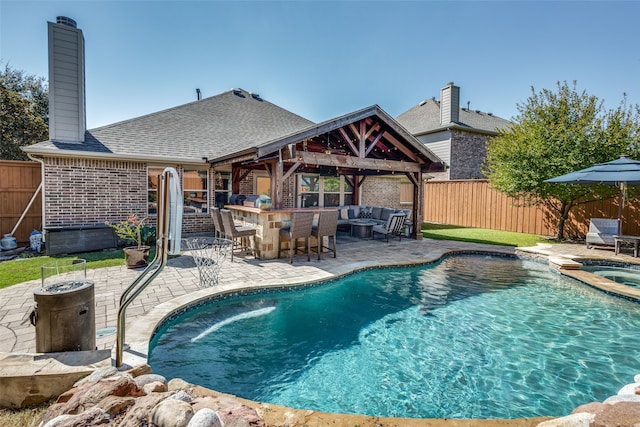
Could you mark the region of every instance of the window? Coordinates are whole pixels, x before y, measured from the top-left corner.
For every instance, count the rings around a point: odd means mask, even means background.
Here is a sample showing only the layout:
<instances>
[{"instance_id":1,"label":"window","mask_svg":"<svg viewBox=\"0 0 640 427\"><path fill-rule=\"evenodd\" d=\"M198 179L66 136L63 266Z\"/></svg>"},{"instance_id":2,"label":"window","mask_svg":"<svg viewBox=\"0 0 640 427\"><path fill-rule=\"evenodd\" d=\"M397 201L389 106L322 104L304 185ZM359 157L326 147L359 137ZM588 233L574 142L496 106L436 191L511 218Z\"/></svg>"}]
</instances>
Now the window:
<instances>
[{"instance_id":1,"label":"window","mask_svg":"<svg viewBox=\"0 0 640 427\"><path fill-rule=\"evenodd\" d=\"M158 207L157 207L159 184L159 177L163 172L164 168L156 168L148 167L148 215L156 215Z\"/></svg>"},{"instance_id":2,"label":"window","mask_svg":"<svg viewBox=\"0 0 640 427\"><path fill-rule=\"evenodd\" d=\"M215 190L214 188L215 206L221 209L227 204L228 204L231 192L231 174L228 172L216 172L215 175Z\"/></svg>"},{"instance_id":3,"label":"window","mask_svg":"<svg viewBox=\"0 0 640 427\"><path fill-rule=\"evenodd\" d=\"M183 169L183 193L184 214L208 213L208 189L209 185L208 180L208 170ZM148 215L156 215L158 207L157 205L159 186L160 182L159 177L164 172L164 167L148 167L148 186L147 190L148 210Z\"/></svg>"},{"instance_id":4,"label":"window","mask_svg":"<svg viewBox=\"0 0 640 427\"><path fill-rule=\"evenodd\" d=\"M325 207L340 206L353 204L353 189L344 178L344 176L336 177L326 177L314 175L303 174L299 176L300 183L299 190L299 201L298 205L301 207L312 207L316 206Z\"/></svg>"},{"instance_id":5,"label":"window","mask_svg":"<svg viewBox=\"0 0 640 427\"><path fill-rule=\"evenodd\" d=\"M204 214L208 213L208 170L183 169L184 214Z\"/></svg>"}]
</instances>

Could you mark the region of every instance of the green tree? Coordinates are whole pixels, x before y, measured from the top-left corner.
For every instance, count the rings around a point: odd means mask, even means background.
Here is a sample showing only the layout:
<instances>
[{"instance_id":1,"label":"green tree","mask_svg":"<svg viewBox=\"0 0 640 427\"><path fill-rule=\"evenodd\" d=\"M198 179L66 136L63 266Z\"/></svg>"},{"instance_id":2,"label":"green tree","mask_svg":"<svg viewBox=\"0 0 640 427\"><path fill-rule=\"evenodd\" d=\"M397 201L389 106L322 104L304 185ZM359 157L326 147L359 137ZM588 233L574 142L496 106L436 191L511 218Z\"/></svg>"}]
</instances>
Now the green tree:
<instances>
[{"instance_id":1,"label":"green tree","mask_svg":"<svg viewBox=\"0 0 640 427\"><path fill-rule=\"evenodd\" d=\"M615 194L615 188L603 186L580 185L547 183L545 180L599 163L614 160L624 153L636 158L640 153L639 128L639 106L627 106L626 96L616 109L606 110L596 96L576 91L576 81L571 88L566 82L558 83L557 92L545 89L537 93L531 88L532 94L525 103L517 104L519 114L514 120L515 124L510 129L501 131L488 142L485 173L494 187L510 196L518 198L529 204L545 206L557 216L557 237L563 240L565 223L572 208L581 203L611 197Z\"/></svg>"},{"instance_id":2,"label":"green tree","mask_svg":"<svg viewBox=\"0 0 640 427\"><path fill-rule=\"evenodd\" d=\"M0 69L0 159L9 160L28 160L27 156L20 150L20 146L29 145L46 140L48 136L48 89L44 78L26 74L22 71L12 69L7 63L2 71Z\"/></svg>"}]
</instances>

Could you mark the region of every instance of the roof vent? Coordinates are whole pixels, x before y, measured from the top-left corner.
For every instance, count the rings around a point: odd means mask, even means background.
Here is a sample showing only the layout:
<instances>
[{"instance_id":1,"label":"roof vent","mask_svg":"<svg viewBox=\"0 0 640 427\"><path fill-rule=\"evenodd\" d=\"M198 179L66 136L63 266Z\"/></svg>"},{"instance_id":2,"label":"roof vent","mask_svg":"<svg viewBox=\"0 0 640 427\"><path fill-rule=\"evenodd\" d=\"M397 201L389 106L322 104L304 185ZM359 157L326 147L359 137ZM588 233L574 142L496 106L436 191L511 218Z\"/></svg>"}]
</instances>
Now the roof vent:
<instances>
[{"instance_id":1,"label":"roof vent","mask_svg":"<svg viewBox=\"0 0 640 427\"><path fill-rule=\"evenodd\" d=\"M256 100L262 101L262 100L259 94L257 93L250 92L251 97Z\"/></svg>"},{"instance_id":2,"label":"roof vent","mask_svg":"<svg viewBox=\"0 0 640 427\"><path fill-rule=\"evenodd\" d=\"M237 88L232 88L232 91L234 95L239 96L244 98L245 97L241 89Z\"/></svg>"},{"instance_id":3,"label":"roof vent","mask_svg":"<svg viewBox=\"0 0 640 427\"><path fill-rule=\"evenodd\" d=\"M77 28L77 24L76 21L71 18L64 16L57 16L56 19L56 23L59 24L74 28Z\"/></svg>"},{"instance_id":4,"label":"roof vent","mask_svg":"<svg viewBox=\"0 0 640 427\"><path fill-rule=\"evenodd\" d=\"M420 102L419 105L420 106L422 106L426 104L427 102L428 101L424 100Z\"/></svg>"},{"instance_id":5,"label":"roof vent","mask_svg":"<svg viewBox=\"0 0 640 427\"><path fill-rule=\"evenodd\" d=\"M488 116L493 116L493 113L490 112L486 114L488 114Z\"/></svg>"}]
</instances>

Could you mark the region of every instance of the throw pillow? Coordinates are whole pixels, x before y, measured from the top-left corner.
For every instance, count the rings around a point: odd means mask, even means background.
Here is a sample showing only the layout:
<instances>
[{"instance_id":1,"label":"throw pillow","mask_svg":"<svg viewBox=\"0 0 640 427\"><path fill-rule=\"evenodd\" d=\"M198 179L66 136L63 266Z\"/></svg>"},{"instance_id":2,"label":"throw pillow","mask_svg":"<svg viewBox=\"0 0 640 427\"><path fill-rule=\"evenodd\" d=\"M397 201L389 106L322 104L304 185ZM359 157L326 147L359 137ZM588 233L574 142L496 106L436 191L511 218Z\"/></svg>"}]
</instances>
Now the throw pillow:
<instances>
[{"instance_id":1,"label":"throw pillow","mask_svg":"<svg viewBox=\"0 0 640 427\"><path fill-rule=\"evenodd\" d=\"M362 209L361 208L359 217L365 219L371 219L372 217L372 213L370 209Z\"/></svg>"},{"instance_id":2,"label":"throw pillow","mask_svg":"<svg viewBox=\"0 0 640 427\"><path fill-rule=\"evenodd\" d=\"M356 219L357 217L354 210L352 209L348 209L348 219Z\"/></svg>"}]
</instances>

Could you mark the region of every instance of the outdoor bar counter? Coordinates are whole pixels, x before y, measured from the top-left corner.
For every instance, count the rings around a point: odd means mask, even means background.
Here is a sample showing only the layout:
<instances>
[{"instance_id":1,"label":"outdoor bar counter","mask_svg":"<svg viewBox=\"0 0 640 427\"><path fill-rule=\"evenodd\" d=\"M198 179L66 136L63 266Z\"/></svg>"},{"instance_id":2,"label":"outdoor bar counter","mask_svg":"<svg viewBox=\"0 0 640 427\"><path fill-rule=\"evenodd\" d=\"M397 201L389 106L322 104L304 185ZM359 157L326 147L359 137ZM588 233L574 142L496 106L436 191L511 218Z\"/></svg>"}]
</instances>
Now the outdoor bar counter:
<instances>
[{"instance_id":1,"label":"outdoor bar counter","mask_svg":"<svg viewBox=\"0 0 640 427\"><path fill-rule=\"evenodd\" d=\"M252 227L256 229L255 245L256 257L264 260L277 258L278 250L279 230L290 221L294 212L307 212L311 211L317 214L324 210L328 211L337 209L323 208L298 208L275 210L262 210L258 208L248 207L237 205L225 205L224 208L230 210L235 220ZM288 256L288 244L286 241L283 245L283 252L282 256ZM310 238L310 245L317 245L315 238ZM299 239L298 246L303 248L304 244L303 239Z\"/></svg>"}]
</instances>

